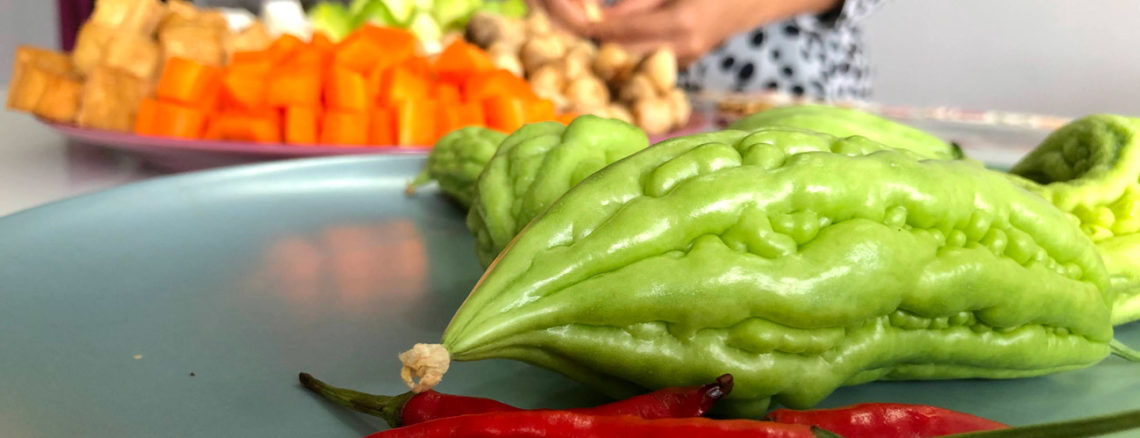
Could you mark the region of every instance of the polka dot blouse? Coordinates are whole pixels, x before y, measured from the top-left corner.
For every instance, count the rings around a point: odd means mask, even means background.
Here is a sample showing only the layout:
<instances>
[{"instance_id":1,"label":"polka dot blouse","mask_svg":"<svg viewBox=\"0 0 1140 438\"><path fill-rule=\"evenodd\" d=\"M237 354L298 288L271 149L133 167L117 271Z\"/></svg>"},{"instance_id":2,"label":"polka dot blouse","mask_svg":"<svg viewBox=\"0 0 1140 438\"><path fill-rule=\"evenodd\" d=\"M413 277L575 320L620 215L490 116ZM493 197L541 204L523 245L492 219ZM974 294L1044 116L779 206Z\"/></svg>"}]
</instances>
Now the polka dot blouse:
<instances>
[{"instance_id":1,"label":"polka dot blouse","mask_svg":"<svg viewBox=\"0 0 1140 438\"><path fill-rule=\"evenodd\" d=\"M820 15L801 15L782 22L774 23L734 36L681 72L679 80L681 86L690 91L772 91L816 99L837 100L867 98L872 91L868 62L864 53L861 33L857 23L880 5L883 0L847 0L830 12Z\"/></svg>"}]
</instances>

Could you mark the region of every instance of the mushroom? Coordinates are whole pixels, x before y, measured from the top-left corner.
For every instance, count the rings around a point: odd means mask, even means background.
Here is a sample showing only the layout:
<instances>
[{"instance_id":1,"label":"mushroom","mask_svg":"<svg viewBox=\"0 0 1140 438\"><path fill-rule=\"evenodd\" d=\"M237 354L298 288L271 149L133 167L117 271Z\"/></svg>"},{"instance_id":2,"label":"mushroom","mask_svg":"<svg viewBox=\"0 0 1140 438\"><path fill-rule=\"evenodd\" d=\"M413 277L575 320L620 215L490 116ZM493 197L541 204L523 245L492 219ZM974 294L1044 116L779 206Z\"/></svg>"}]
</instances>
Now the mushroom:
<instances>
[{"instance_id":1,"label":"mushroom","mask_svg":"<svg viewBox=\"0 0 1140 438\"><path fill-rule=\"evenodd\" d=\"M528 78L532 88L537 96L546 99L551 99L562 94L562 91L565 87L566 78L561 70L553 64L548 64L542 66L531 72Z\"/></svg>"},{"instance_id":2,"label":"mushroom","mask_svg":"<svg viewBox=\"0 0 1140 438\"><path fill-rule=\"evenodd\" d=\"M565 77L572 79L588 74L592 74L590 70L590 59L580 54L569 53L562 58L558 64L562 70Z\"/></svg>"},{"instance_id":3,"label":"mushroom","mask_svg":"<svg viewBox=\"0 0 1140 438\"><path fill-rule=\"evenodd\" d=\"M658 93L655 87L649 77L643 73L638 73L633 76L620 88L619 95L619 99L624 102L636 102L645 99L657 97Z\"/></svg>"},{"instance_id":4,"label":"mushroom","mask_svg":"<svg viewBox=\"0 0 1140 438\"><path fill-rule=\"evenodd\" d=\"M532 9L524 21L528 38L533 38L541 36L545 36L551 33L553 29L553 27L546 13L539 9Z\"/></svg>"},{"instance_id":5,"label":"mushroom","mask_svg":"<svg viewBox=\"0 0 1140 438\"><path fill-rule=\"evenodd\" d=\"M584 75L570 81L567 85L565 90L565 94L570 101L572 108L576 111L586 113L595 111L608 105L610 101L608 88L600 79L592 75Z\"/></svg>"},{"instance_id":6,"label":"mushroom","mask_svg":"<svg viewBox=\"0 0 1140 438\"><path fill-rule=\"evenodd\" d=\"M675 88L669 92L667 98L671 105L671 109L674 120L674 127L682 127L689 123L692 113L692 106L686 93L682 89Z\"/></svg>"},{"instance_id":7,"label":"mushroom","mask_svg":"<svg viewBox=\"0 0 1140 438\"><path fill-rule=\"evenodd\" d=\"M525 71L530 72L547 63L562 58L565 54L566 48L560 39L551 35L529 39L521 48L520 57Z\"/></svg>"},{"instance_id":8,"label":"mushroom","mask_svg":"<svg viewBox=\"0 0 1140 438\"><path fill-rule=\"evenodd\" d=\"M504 41L500 41L491 44L490 46L484 49L492 56L504 55L517 56L519 50L519 46L513 46Z\"/></svg>"},{"instance_id":9,"label":"mushroom","mask_svg":"<svg viewBox=\"0 0 1140 438\"><path fill-rule=\"evenodd\" d=\"M632 124L634 123L634 118L630 111L627 107L617 103L613 103L606 107L603 116L623 121L624 122Z\"/></svg>"},{"instance_id":10,"label":"mushroom","mask_svg":"<svg viewBox=\"0 0 1140 438\"><path fill-rule=\"evenodd\" d=\"M567 97L560 93L549 97L548 98L554 105L556 112L561 113L565 113L570 111L573 107L571 103Z\"/></svg>"},{"instance_id":11,"label":"mushroom","mask_svg":"<svg viewBox=\"0 0 1140 438\"><path fill-rule=\"evenodd\" d=\"M649 135L658 135L663 134L672 129L674 120L672 112L671 103L668 99L662 98L654 97L637 101L633 106L633 115L637 125Z\"/></svg>"},{"instance_id":12,"label":"mushroom","mask_svg":"<svg viewBox=\"0 0 1140 438\"><path fill-rule=\"evenodd\" d=\"M465 40L485 49L496 43L503 43L517 48L526 38L525 29L521 21L512 19L494 14L480 12L472 16L465 29Z\"/></svg>"},{"instance_id":13,"label":"mushroom","mask_svg":"<svg viewBox=\"0 0 1140 438\"><path fill-rule=\"evenodd\" d=\"M614 43L606 43L599 48L593 66L595 73L604 80L608 82L623 82L636 65L632 55L620 46Z\"/></svg>"},{"instance_id":14,"label":"mushroom","mask_svg":"<svg viewBox=\"0 0 1140 438\"><path fill-rule=\"evenodd\" d=\"M642 61L638 67L638 72L646 74L660 94L664 95L676 87L678 66L675 54L669 49L662 48L654 51Z\"/></svg>"},{"instance_id":15,"label":"mushroom","mask_svg":"<svg viewBox=\"0 0 1140 438\"><path fill-rule=\"evenodd\" d=\"M499 53L491 55L492 64L497 68L504 69L509 71L516 76L523 77L524 73L522 64L518 57L510 53Z\"/></svg>"},{"instance_id":16,"label":"mushroom","mask_svg":"<svg viewBox=\"0 0 1140 438\"><path fill-rule=\"evenodd\" d=\"M589 40L583 39L575 39L571 44L567 45L567 56L579 56L592 61L597 56L598 50L597 46Z\"/></svg>"}]
</instances>

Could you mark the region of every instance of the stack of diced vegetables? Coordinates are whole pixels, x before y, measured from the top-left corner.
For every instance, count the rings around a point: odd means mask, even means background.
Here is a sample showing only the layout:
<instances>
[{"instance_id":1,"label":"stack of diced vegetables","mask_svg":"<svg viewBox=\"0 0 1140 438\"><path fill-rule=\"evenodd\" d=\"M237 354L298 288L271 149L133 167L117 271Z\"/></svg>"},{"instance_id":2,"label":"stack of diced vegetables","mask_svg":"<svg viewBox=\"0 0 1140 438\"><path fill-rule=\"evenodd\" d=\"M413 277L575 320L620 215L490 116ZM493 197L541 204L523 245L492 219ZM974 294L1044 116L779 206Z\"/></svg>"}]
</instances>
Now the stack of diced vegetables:
<instances>
[{"instance_id":1,"label":"stack of diced vegetables","mask_svg":"<svg viewBox=\"0 0 1140 438\"><path fill-rule=\"evenodd\" d=\"M509 133L526 123L557 119L552 101L538 98L526 81L506 70L496 68L483 50L460 39L452 41L437 57L417 56L417 38L407 30L364 25L336 44L319 31L307 42L289 34L279 37L266 50L237 52L227 66L220 68L183 58L170 58L162 72L154 98L142 102L134 128L138 134L181 138L299 144L428 146L447 132L465 126L483 126Z\"/></svg>"}]
</instances>

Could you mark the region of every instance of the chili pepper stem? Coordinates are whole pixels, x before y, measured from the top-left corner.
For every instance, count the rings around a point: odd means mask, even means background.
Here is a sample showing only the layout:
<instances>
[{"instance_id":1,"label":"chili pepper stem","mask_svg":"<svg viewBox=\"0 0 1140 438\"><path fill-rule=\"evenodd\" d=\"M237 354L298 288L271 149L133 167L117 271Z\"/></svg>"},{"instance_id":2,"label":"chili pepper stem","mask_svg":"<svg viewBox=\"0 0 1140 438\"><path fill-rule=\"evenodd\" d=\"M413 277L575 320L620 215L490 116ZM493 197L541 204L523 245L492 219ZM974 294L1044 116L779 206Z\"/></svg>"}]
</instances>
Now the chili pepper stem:
<instances>
[{"instance_id":1,"label":"chili pepper stem","mask_svg":"<svg viewBox=\"0 0 1140 438\"><path fill-rule=\"evenodd\" d=\"M395 396L374 395L343 388L334 387L318 379L307 373L300 373L299 378L302 385L327 400L347 408L363 413L383 418L392 428L402 425L401 416L402 409L405 404L416 393L408 392Z\"/></svg>"},{"instance_id":2,"label":"chili pepper stem","mask_svg":"<svg viewBox=\"0 0 1140 438\"><path fill-rule=\"evenodd\" d=\"M1076 438L1100 436L1109 433L1132 429L1140 428L1140 410L1133 410L1118 413L1075 420L1040 424L1004 429L949 435L944 438Z\"/></svg>"},{"instance_id":3,"label":"chili pepper stem","mask_svg":"<svg viewBox=\"0 0 1140 438\"><path fill-rule=\"evenodd\" d=\"M421 186L431 181L432 177L427 169L424 169L411 181L406 185L405 189L405 193L409 196L414 195L417 187Z\"/></svg>"},{"instance_id":4,"label":"chili pepper stem","mask_svg":"<svg viewBox=\"0 0 1140 438\"><path fill-rule=\"evenodd\" d=\"M399 358L402 364L401 375L402 379L414 393L420 393L428 390L439 383L450 366L450 354L442 344L415 344L413 348L400 354ZM416 378L420 379L417 383Z\"/></svg>"},{"instance_id":5,"label":"chili pepper stem","mask_svg":"<svg viewBox=\"0 0 1140 438\"><path fill-rule=\"evenodd\" d=\"M1140 352L1127 346L1118 340L1114 339L1109 343L1113 354L1132 362L1140 362Z\"/></svg>"}]
</instances>

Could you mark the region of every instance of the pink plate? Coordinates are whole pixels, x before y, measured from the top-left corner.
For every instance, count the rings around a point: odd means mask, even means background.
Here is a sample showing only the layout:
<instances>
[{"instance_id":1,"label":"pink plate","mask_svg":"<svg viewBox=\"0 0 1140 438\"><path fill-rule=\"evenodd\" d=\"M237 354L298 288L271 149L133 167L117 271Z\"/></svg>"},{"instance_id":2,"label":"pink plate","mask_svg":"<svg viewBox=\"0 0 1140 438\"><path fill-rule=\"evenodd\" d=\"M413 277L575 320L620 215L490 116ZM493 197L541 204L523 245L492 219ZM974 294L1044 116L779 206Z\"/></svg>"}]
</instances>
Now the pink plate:
<instances>
[{"instance_id":1,"label":"pink plate","mask_svg":"<svg viewBox=\"0 0 1140 438\"><path fill-rule=\"evenodd\" d=\"M343 155L384 154L427 154L431 149L425 146L408 147L390 146L357 146L297 145L278 143L263 143L180 139L139 135L78 127L73 125L55 123L40 119L44 123L78 143L122 150L136 154L149 165L171 171L183 171L280 159ZM698 133L707 129L706 119L695 113L689 123L680 129L665 135L652 137L653 143L673 137Z\"/></svg>"}]
</instances>

